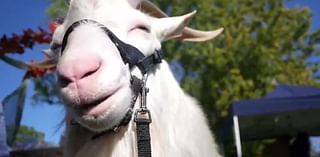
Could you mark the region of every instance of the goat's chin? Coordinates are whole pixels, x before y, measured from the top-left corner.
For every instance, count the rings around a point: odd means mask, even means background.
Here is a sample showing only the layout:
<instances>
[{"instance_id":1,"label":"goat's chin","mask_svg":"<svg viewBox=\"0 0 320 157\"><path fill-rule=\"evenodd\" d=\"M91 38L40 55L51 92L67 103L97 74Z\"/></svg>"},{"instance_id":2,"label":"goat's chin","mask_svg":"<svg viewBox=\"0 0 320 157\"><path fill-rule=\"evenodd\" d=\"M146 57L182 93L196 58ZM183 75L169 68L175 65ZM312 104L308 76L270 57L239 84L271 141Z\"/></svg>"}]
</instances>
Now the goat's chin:
<instances>
[{"instance_id":1,"label":"goat's chin","mask_svg":"<svg viewBox=\"0 0 320 157\"><path fill-rule=\"evenodd\" d=\"M85 112L80 112L76 110L78 109L72 108L71 109L71 110L74 116L74 119L78 122L84 127L92 131L96 132L100 132L111 129L118 124L119 124L127 112L131 105L132 95L131 89L129 88L122 88L122 89L118 91L108 99L110 99L109 106L107 110L98 115L91 115Z\"/></svg>"}]
</instances>

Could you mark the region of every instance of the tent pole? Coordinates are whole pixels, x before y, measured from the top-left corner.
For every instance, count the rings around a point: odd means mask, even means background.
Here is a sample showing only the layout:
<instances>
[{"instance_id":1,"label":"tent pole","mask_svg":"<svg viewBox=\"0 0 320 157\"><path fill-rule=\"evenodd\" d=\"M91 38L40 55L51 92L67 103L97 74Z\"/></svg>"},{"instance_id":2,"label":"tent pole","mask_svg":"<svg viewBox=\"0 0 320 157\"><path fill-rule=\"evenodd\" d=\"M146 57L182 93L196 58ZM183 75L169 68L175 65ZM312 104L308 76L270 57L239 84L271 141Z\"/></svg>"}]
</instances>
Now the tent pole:
<instances>
[{"instance_id":1,"label":"tent pole","mask_svg":"<svg viewBox=\"0 0 320 157\"><path fill-rule=\"evenodd\" d=\"M240 131L238 117L239 116L235 115L233 116L234 130L234 134L236 145L237 157L242 157L242 151L241 144Z\"/></svg>"}]
</instances>

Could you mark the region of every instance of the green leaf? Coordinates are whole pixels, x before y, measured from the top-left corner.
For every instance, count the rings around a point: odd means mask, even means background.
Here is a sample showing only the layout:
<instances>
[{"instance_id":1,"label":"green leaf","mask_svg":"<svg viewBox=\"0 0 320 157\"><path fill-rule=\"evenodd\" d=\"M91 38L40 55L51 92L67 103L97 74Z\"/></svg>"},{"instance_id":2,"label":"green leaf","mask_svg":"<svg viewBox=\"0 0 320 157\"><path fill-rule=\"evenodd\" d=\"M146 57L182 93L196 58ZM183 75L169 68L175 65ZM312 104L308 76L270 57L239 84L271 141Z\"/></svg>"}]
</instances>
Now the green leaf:
<instances>
[{"instance_id":1,"label":"green leaf","mask_svg":"<svg viewBox=\"0 0 320 157\"><path fill-rule=\"evenodd\" d=\"M21 61L13 59L13 58L8 57L4 55L2 56L0 56L0 59L7 63L8 64L9 64L19 69L27 70L29 69L29 65Z\"/></svg>"}]
</instances>

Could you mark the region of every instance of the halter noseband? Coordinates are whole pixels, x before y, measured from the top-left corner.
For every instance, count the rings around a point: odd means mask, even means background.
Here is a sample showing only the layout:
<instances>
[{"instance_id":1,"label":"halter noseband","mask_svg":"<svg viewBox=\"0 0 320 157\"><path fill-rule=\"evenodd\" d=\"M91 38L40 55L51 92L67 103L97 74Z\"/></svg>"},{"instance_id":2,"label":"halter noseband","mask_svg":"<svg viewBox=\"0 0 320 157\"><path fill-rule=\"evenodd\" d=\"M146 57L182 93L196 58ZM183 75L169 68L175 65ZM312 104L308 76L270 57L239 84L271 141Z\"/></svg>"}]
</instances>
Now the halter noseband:
<instances>
[{"instance_id":1,"label":"halter noseband","mask_svg":"<svg viewBox=\"0 0 320 157\"><path fill-rule=\"evenodd\" d=\"M106 133L112 131L116 131L119 127L128 125L127 124L131 121L133 112L133 108L137 98L140 94L140 107L135 111L135 115L134 120L136 124L138 155L140 157L151 157L151 150L149 126L151 122L151 117L150 112L147 108L146 103L146 97L149 89L145 86L147 79L146 73L158 64L160 64L162 59L162 51L156 49L154 53L150 56L146 56L134 46L125 43L115 36L107 27L100 23L94 20L90 19L83 19L73 23L66 31L62 40L61 53L62 54L67 44L69 35L74 31L74 29L82 24L90 23L95 24L105 32L117 48L124 63L129 65L130 70L136 66L141 72L144 78L140 79L131 75L131 88L134 95L132 100L131 105L126 114L120 122L111 129L102 132L97 134L92 137L93 139L97 138Z\"/></svg>"}]
</instances>

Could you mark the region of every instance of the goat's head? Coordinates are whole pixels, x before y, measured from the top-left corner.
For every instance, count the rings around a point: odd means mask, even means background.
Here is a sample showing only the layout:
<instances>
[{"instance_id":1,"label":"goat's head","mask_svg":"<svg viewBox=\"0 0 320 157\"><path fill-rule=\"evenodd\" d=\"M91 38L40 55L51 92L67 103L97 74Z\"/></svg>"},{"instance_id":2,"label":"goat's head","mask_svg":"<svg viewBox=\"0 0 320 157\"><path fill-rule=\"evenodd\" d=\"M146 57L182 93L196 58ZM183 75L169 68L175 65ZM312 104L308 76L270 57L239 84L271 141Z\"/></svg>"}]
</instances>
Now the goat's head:
<instances>
[{"instance_id":1,"label":"goat's head","mask_svg":"<svg viewBox=\"0 0 320 157\"><path fill-rule=\"evenodd\" d=\"M74 118L84 126L94 131L100 131L110 128L120 121L127 111L130 106L132 94L130 87L130 73L142 76L138 69L129 69L127 65L123 62L118 50L107 34L97 24L87 23L76 27L73 32L69 34L64 50L60 53L59 49L64 35L69 26L76 21L83 19L91 19L99 22L112 31L121 40L137 48L147 56L154 52L155 49L160 49L162 41L172 38L179 37L194 13L194 12L178 17L168 17L159 19L148 15L135 8L142 2L138 0L71 0L68 13L63 24L56 29L51 46L56 53L58 59L57 68L57 75L60 87L61 95L65 103L67 110L72 114Z\"/></svg>"}]
</instances>

